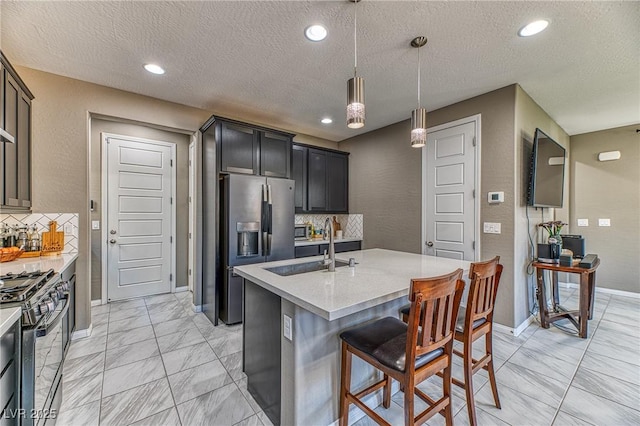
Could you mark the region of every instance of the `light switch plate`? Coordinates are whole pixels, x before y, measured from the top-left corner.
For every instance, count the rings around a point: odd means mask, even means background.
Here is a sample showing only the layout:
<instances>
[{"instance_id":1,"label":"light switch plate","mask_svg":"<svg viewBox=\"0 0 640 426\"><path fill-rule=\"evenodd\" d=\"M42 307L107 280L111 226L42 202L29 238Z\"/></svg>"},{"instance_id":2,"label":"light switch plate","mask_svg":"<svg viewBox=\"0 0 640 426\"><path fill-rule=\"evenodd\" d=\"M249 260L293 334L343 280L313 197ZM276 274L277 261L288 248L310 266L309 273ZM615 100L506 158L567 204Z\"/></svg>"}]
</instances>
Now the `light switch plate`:
<instances>
[{"instance_id":1,"label":"light switch plate","mask_svg":"<svg viewBox=\"0 0 640 426\"><path fill-rule=\"evenodd\" d=\"M292 323L291 316L290 318L287 314L283 315L284 322L283 327L283 333L284 337L291 341L292 341Z\"/></svg>"},{"instance_id":2,"label":"light switch plate","mask_svg":"<svg viewBox=\"0 0 640 426\"><path fill-rule=\"evenodd\" d=\"M65 235L73 236L73 234L74 228L72 223L65 223L64 226L64 231Z\"/></svg>"},{"instance_id":3,"label":"light switch plate","mask_svg":"<svg viewBox=\"0 0 640 426\"><path fill-rule=\"evenodd\" d=\"M501 223L496 223L484 222L483 229L483 233L500 234L501 232Z\"/></svg>"},{"instance_id":4,"label":"light switch plate","mask_svg":"<svg viewBox=\"0 0 640 426\"><path fill-rule=\"evenodd\" d=\"M599 218L598 221L598 226L604 227L608 227L611 226L609 218Z\"/></svg>"},{"instance_id":5,"label":"light switch plate","mask_svg":"<svg viewBox=\"0 0 640 426\"><path fill-rule=\"evenodd\" d=\"M589 222L588 219L577 219L577 226L581 227L585 227L589 226Z\"/></svg>"},{"instance_id":6,"label":"light switch plate","mask_svg":"<svg viewBox=\"0 0 640 426\"><path fill-rule=\"evenodd\" d=\"M100 228L100 221L96 220L95 220L93 221L92 222L92 230L99 230Z\"/></svg>"}]
</instances>

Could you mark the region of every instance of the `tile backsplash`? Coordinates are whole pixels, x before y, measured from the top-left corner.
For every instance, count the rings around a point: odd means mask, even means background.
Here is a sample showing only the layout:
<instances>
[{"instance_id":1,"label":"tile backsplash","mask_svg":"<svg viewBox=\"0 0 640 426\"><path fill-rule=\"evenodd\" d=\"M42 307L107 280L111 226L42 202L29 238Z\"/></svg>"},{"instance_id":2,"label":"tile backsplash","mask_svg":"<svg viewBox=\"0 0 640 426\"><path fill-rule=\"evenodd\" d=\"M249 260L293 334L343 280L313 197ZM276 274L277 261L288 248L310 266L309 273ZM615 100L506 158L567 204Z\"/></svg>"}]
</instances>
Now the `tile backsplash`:
<instances>
[{"instance_id":1,"label":"tile backsplash","mask_svg":"<svg viewBox=\"0 0 640 426\"><path fill-rule=\"evenodd\" d=\"M49 222L53 220L57 221L58 228L57 231L65 231L64 242L64 248L62 252L65 254L78 253L78 234L79 214L75 213L35 213L31 214L0 214L0 223L10 225L23 224L31 226L36 222L39 234L49 230ZM73 231L70 233L66 232L69 228Z\"/></svg>"},{"instance_id":2,"label":"tile backsplash","mask_svg":"<svg viewBox=\"0 0 640 426\"><path fill-rule=\"evenodd\" d=\"M343 231L345 237L364 239L363 230L363 214L358 214L295 214L295 224L298 225L310 222L313 223L314 228L323 227L325 223L326 218L335 216L337 221L339 222Z\"/></svg>"}]
</instances>

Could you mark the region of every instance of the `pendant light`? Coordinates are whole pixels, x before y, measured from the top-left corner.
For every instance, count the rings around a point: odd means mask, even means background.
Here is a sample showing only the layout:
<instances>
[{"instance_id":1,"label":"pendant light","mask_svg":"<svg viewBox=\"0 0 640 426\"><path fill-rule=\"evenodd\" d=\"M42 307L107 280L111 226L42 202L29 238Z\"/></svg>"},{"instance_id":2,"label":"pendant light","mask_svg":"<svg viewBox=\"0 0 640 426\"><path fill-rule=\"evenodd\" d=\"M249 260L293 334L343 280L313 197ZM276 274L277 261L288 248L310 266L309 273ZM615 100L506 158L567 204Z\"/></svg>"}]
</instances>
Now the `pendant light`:
<instances>
[{"instance_id":1,"label":"pendant light","mask_svg":"<svg viewBox=\"0 0 640 426\"><path fill-rule=\"evenodd\" d=\"M348 80L347 120L347 127L357 129L363 127L365 123L364 78L357 76L357 3L361 0L348 0L354 3L354 58L354 77Z\"/></svg>"},{"instance_id":2,"label":"pendant light","mask_svg":"<svg viewBox=\"0 0 640 426\"><path fill-rule=\"evenodd\" d=\"M418 49L418 82L417 86L418 96L417 94L418 101L417 108L412 111L411 116L411 146L415 148L420 148L425 146L427 138L427 110L421 107L420 98L420 83L421 77L420 48L427 44L427 38L423 36L414 38L411 42L411 46Z\"/></svg>"}]
</instances>

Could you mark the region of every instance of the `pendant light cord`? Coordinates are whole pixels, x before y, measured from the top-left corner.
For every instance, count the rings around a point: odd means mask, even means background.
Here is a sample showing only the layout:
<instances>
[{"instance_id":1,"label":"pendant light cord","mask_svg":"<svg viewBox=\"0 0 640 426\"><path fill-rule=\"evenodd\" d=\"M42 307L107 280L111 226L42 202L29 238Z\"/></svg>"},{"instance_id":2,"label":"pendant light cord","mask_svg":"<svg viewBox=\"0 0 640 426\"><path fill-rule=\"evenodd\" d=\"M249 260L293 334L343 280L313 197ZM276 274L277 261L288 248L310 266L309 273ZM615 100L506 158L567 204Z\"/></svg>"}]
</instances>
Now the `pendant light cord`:
<instances>
[{"instance_id":1,"label":"pendant light cord","mask_svg":"<svg viewBox=\"0 0 640 426\"><path fill-rule=\"evenodd\" d=\"M420 108L421 103L420 100L421 88L420 90L421 71L420 52L420 47L416 50L418 50L418 80L417 84L418 90L418 103L417 107Z\"/></svg>"},{"instance_id":2,"label":"pendant light cord","mask_svg":"<svg viewBox=\"0 0 640 426\"><path fill-rule=\"evenodd\" d=\"M357 77L357 7L358 1L355 1L354 24L354 55L355 59L354 60L354 77Z\"/></svg>"}]
</instances>

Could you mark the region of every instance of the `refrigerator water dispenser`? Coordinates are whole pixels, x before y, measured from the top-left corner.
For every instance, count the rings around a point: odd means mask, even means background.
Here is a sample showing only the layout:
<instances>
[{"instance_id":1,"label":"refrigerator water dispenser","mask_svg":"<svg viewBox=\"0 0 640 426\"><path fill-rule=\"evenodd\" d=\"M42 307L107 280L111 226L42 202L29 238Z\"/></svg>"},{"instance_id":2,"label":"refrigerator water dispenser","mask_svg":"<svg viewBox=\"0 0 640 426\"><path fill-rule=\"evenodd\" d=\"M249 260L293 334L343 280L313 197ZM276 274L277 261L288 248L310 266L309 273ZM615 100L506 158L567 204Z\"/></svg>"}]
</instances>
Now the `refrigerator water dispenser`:
<instances>
[{"instance_id":1,"label":"refrigerator water dispenser","mask_svg":"<svg viewBox=\"0 0 640 426\"><path fill-rule=\"evenodd\" d=\"M239 257L257 256L259 252L259 244L260 222L236 222L237 238L237 252Z\"/></svg>"}]
</instances>

